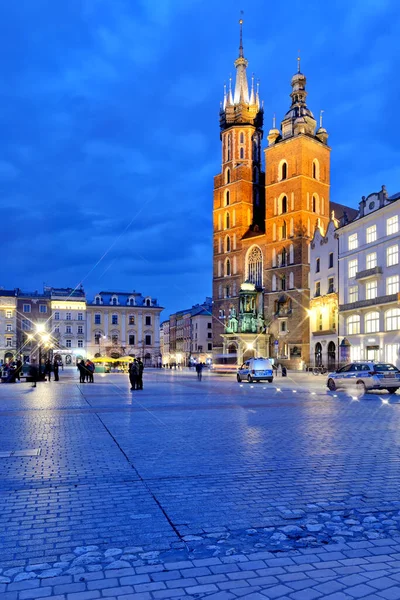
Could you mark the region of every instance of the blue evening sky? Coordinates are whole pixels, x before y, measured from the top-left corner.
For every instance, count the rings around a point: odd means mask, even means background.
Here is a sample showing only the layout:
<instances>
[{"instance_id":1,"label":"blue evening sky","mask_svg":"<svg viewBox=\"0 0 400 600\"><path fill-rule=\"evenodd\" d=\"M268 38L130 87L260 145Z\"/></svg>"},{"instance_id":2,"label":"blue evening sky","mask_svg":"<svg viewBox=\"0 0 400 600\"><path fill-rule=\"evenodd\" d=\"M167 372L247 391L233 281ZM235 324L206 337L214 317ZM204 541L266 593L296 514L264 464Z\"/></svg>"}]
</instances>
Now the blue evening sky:
<instances>
[{"instance_id":1,"label":"blue evening sky","mask_svg":"<svg viewBox=\"0 0 400 600\"><path fill-rule=\"evenodd\" d=\"M2 275L0 284L6 288L41 289L42 285L74 286L82 282L90 298L97 290L134 290L155 296L166 309L163 316L201 301L211 293L212 261L212 204L213 176L220 171L219 103L238 51L238 17L244 8L244 47L250 72L260 79L260 94L265 104L266 131L270 128L274 111L279 122L289 106L290 80L296 69L296 53L301 49L302 69L308 79L308 103L316 118L322 108L332 150L331 175L331 200L356 206L359 199L386 184L389 194L400 191L399 100L400 53L399 49L400 9L397 0L316 0L279 2L231 0L22 0L0 3L0 168Z\"/></svg>"}]
</instances>

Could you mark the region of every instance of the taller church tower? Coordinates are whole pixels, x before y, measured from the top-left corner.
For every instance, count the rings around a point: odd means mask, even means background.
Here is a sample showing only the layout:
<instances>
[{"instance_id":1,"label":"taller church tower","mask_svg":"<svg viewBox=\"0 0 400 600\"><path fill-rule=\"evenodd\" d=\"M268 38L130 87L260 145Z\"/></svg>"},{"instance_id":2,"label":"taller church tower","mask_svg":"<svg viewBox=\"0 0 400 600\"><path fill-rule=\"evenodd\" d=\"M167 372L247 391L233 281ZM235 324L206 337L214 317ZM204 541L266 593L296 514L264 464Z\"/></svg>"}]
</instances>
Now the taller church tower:
<instances>
[{"instance_id":1,"label":"taller church tower","mask_svg":"<svg viewBox=\"0 0 400 600\"><path fill-rule=\"evenodd\" d=\"M213 233L213 345L214 359L230 355L233 363L242 360L244 346L249 345L263 327L262 317L263 305L261 292L263 275L261 267L252 288L240 290L245 278L245 247L243 239L247 236L263 235L265 228L265 180L261 164L261 148L263 117L263 110L260 104L258 85L255 91L253 77L249 88L246 70L249 63L244 56L242 37L242 20L240 20L240 34L239 55L235 62L236 78L234 91L230 80L228 90L225 90L220 112L220 120L222 151L222 161L221 172L214 178Z\"/></svg>"},{"instance_id":2,"label":"taller church tower","mask_svg":"<svg viewBox=\"0 0 400 600\"><path fill-rule=\"evenodd\" d=\"M281 124L281 131L273 127L269 132L268 139L269 147L265 150L266 174L265 290L264 295L265 312L270 316L271 355L291 366L299 366L300 359L309 364L309 323L308 312L310 295L309 284L309 244L318 226L324 234L329 221L330 149L327 144L328 135L320 119L320 127L316 130L316 120L307 105L306 76L300 72L300 62L298 58L298 69L291 81L291 105ZM311 296L318 294L318 290L311 290Z\"/></svg>"}]
</instances>

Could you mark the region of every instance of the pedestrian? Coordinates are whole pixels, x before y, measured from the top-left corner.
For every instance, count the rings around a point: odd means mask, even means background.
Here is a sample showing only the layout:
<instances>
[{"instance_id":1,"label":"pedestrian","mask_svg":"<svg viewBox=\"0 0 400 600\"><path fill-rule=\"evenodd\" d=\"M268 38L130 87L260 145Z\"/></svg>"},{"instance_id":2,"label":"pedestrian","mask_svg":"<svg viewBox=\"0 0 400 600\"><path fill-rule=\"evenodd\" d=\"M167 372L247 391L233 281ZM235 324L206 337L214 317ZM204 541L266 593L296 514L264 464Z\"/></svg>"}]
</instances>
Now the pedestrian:
<instances>
[{"instance_id":1,"label":"pedestrian","mask_svg":"<svg viewBox=\"0 0 400 600\"><path fill-rule=\"evenodd\" d=\"M16 377L20 382L20 378L22 369L22 363L21 359L17 359L16 364Z\"/></svg>"},{"instance_id":2,"label":"pedestrian","mask_svg":"<svg viewBox=\"0 0 400 600\"><path fill-rule=\"evenodd\" d=\"M203 366L201 362L200 362L196 364L196 367L197 377L200 382L202 379L202 372Z\"/></svg>"},{"instance_id":3,"label":"pedestrian","mask_svg":"<svg viewBox=\"0 0 400 600\"><path fill-rule=\"evenodd\" d=\"M94 382L94 373L95 367L94 363L89 360L87 360L86 365L87 372L87 376L86 378L88 382Z\"/></svg>"},{"instance_id":4,"label":"pedestrian","mask_svg":"<svg viewBox=\"0 0 400 600\"><path fill-rule=\"evenodd\" d=\"M38 368L35 361L32 361L29 371L29 375L32 381L32 387L37 387L38 375Z\"/></svg>"},{"instance_id":5,"label":"pedestrian","mask_svg":"<svg viewBox=\"0 0 400 600\"><path fill-rule=\"evenodd\" d=\"M59 365L57 359L55 359L53 364L54 380L55 381L59 381Z\"/></svg>"},{"instance_id":6,"label":"pedestrian","mask_svg":"<svg viewBox=\"0 0 400 600\"><path fill-rule=\"evenodd\" d=\"M138 366L135 358L135 360L131 363L129 365L129 378L131 386L131 391L133 391L137 389L138 374Z\"/></svg>"},{"instance_id":7,"label":"pedestrian","mask_svg":"<svg viewBox=\"0 0 400 600\"><path fill-rule=\"evenodd\" d=\"M85 383L86 373L87 372L86 369L84 361L83 362L83 358L78 364L77 366L79 371L80 379L80 383Z\"/></svg>"},{"instance_id":8,"label":"pedestrian","mask_svg":"<svg viewBox=\"0 0 400 600\"><path fill-rule=\"evenodd\" d=\"M52 365L50 359L47 359L45 363L45 375L47 375L49 383L51 381L51 377Z\"/></svg>"},{"instance_id":9,"label":"pedestrian","mask_svg":"<svg viewBox=\"0 0 400 600\"><path fill-rule=\"evenodd\" d=\"M142 390L143 390L143 377L144 365L141 359L140 358L137 360L138 368L138 374L137 389Z\"/></svg>"}]
</instances>

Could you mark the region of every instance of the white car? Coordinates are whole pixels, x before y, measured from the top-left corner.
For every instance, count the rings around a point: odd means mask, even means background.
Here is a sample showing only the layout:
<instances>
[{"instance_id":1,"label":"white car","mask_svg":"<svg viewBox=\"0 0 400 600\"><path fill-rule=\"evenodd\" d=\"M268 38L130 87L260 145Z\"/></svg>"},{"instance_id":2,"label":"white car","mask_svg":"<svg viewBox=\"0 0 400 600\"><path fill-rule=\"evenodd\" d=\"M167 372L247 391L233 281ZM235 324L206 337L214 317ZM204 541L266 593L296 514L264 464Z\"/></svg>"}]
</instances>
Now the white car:
<instances>
[{"instance_id":1,"label":"white car","mask_svg":"<svg viewBox=\"0 0 400 600\"><path fill-rule=\"evenodd\" d=\"M272 383L273 379L273 369L271 361L267 359L263 358L253 358L244 362L242 366L238 369L237 374L237 381L240 382L243 380L246 380L250 383L254 381L260 381L265 380Z\"/></svg>"},{"instance_id":2,"label":"white car","mask_svg":"<svg viewBox=\"0 0 400 600\"><path fill-rule=\"evenodd\" d=\"M363 393L373 389L387 389L389 393L395 393L400 387L400 370L392 364L366 361L359 361L348 364L334 372L329 373L327 380L327 386L332 392L338 388L354 386Z\"/></svg>"}]
</instances>

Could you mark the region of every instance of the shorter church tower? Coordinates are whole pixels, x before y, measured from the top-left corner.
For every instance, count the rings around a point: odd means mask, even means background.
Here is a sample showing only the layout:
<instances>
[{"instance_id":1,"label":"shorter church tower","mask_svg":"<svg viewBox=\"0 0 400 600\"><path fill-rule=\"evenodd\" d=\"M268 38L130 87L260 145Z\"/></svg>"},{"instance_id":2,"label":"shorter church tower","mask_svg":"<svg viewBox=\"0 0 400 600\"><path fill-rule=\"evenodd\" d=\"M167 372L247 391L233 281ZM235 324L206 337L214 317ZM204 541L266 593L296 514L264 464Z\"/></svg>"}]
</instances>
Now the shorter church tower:
<instances>
[{"instance_id":1,"label":"shorter church tower","mask_svg":"<svg viewBox=\"0 0 400 600\"><path fill-rule=\"evenodd\" d=\"M327 144L328 135L322 125L316 130L316 120L307 105L306 78L300 70L300 59L298 69L291 81L291 106L281 123L281 130L276 129L275 122L268 136L269 147L265 150L266 170L266 217L265 254L266 262L265 285L265 311L270 317L271 355L291 367L298 367L301 361L309 362L309 327L308 310L310 297L309 282L309 245L317 227L324 236L329 221L330 149Z\"/></svg>"},{"instance_id":2,"label":"shorter church tower","mask_svg":"<svg viewBox=\"0 0 400 600\"><path fill-rule=\"evenodd\" d=\"M229 355L234 363L242 358L243 350L239 337L233 341L231 333L240 334L242 327L247 327L250 320L246 320L247 325L242 324L239 303L239 294L244 278L243 237L249 232L264 232L265 206L265 181L261 163L261 149L263 117L263 110L260 104L258 85L255 89L253 77L249 88L246 70L249 63L244 56L242 37L242 19L240 25L239 55L235 62L236 78L234 90L230 79L228 90L224 90L224 98L220 112L220 120L222 151L222 162L221 171L214 179L213 232L213 347L214 359ZM262 298L257 300L258 292L255 291L253 323L258 323L262 315ZM260 269L259 287L261 292L262 274ZM258 330L258 325L254 325L254 335Z\"/></svg>"}]
</instances>

